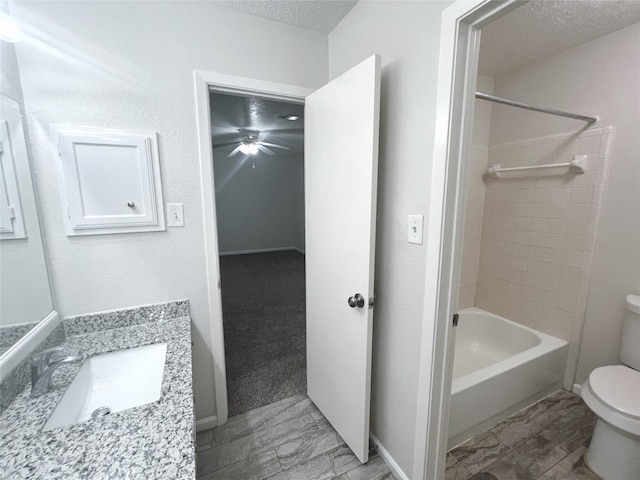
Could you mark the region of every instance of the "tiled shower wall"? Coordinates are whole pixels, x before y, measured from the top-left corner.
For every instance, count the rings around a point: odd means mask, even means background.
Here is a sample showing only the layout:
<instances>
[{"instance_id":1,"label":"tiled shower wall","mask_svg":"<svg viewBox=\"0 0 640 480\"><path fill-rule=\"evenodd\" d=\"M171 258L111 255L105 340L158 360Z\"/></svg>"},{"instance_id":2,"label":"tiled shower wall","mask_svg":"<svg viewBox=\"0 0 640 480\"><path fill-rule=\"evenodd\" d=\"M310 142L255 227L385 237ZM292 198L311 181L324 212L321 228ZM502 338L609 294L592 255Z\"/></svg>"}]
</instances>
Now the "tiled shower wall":
<instances>
[{"instance_id":1,"label":"tiled shower wall","mask_svg":"<svg viewBox=\"0 0 640 480\"><path fill-rule=\"evenodd\" d=\"M474 145L471 149L467 180L467 193L462 262L462 269L458 307L461 309L474 306L476 294L479 265L483 218L485 187L483 176L487 169L489 150L487 146Z\"/></svg>"},{"instance_id":2,"label":"tiled shower wall","mask_svg":"<svg viewBox=\"0 0 640 480\"><path fill-rule=\"evenodd\" d=\"M601 207L613 128L587 129L581 133L548 136L489 147L489 165L498 164L505 167L564 162L569 161L576 155L587 154L589 163L585 174L570 173L568 168L560 168L501 173L499 178L485 177L486 190L482 223L482 233L475 305L486 310L570 342L567 378L573 377L583 323Z\"/></svg>"}]
</instances>

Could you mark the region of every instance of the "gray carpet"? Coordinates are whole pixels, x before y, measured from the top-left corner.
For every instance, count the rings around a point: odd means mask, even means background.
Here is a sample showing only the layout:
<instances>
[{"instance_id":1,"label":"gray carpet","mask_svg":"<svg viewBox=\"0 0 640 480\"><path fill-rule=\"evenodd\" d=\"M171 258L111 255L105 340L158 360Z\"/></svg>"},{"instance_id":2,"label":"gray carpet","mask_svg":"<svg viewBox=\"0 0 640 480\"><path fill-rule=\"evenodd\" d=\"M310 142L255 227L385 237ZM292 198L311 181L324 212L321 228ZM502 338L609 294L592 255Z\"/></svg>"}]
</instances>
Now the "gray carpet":
<instances>
[{"instance_id":1,"label":"gray carpet","mask_svg":"<svg viewBox=\"0 0 640 480\"><path fill-rule=\"evenodd\" d=\"M306 394L306 343L304 255L294 251L285 251L220 257L221 276L229 414L231 416L298 394Z\"/></svg>"}]
</instances>

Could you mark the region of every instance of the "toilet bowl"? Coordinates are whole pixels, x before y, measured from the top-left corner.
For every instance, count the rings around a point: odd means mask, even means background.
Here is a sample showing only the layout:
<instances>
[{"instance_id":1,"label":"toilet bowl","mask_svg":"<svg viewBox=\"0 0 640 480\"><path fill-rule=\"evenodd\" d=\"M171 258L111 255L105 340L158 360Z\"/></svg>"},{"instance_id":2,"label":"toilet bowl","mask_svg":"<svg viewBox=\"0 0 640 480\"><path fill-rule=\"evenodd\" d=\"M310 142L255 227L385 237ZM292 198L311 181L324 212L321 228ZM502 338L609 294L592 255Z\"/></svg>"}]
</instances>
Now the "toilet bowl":
<instances>
[{"instance_id":1,"label":"toilet bowl","mask_svg":"<svg viewBox=\"0 0 640 480\"><path fill-rule=\"evenodd\" d=\"M623 327L623 335L621 359L626 365L617 365L601 367L594 370L582 386L582 397L587 406L596 414L598 418L593 436L584 460L589 467L604 480L640 480L640 370L640 296L630 295L627 298L627 310Z\"/></svg>"},{"instance_id":2,"label":"toilet bowl","mask_svg":"<svg viewBox=\"0 0 640 480\"><path fill-rule=\"evenodd\" d=\"M606 480L640 480L640 372L625 366L618 365L596 368L582 387L582 397L589 408L597 415L598 419L585 461L592 470Z\"/></svg>"}]
</instances>

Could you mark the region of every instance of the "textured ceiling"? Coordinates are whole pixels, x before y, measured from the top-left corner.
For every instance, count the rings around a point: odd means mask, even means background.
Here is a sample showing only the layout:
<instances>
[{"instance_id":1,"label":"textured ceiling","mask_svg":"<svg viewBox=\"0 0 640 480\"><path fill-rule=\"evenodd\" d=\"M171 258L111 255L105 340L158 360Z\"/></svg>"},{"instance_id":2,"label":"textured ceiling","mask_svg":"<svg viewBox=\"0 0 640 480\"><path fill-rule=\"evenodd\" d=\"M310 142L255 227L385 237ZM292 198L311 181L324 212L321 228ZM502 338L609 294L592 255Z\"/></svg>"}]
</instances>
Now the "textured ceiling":
<instances>
[{"instance_id":1,"label":"textured ceiling","mask_svg":"<svg viewBox=\"0 0 640 480\"><path fill-rule=\"evenodd\" d=\"M273 20L305 29L327 34L338 24L357 2L357 0L221 0L217 4L252 15Z\"/></svg>"},{"instance_id":2,"label":"textured ceiling","mask_svg":"<svg viewBox=\"0 0 640 480\"><path fill-rule=\"evenodd\" d=\"M214 148L214 153L228 155L238 144L215 147L218 145L241 140L237 129L247 129L260 130L259 141L267 142L286 146L292 149L287 151L275 148L271 149L275 154L302 155L304 147L304 124L303 117L304 109L303 105L268 100L257 97L247 97L224 94L212 93L210 97L212 128L212 137ZM277 117L284 114L301 116L298 120L291 121Z\"/></svg>"},{"instance_id":3,"label":"textured ceiling","mask_svg":"<svg viewBox=\"0 0 640 480\"><path fill-rule=\"evenodd\" d=\"M640 0L533 0L487 26L482 31L479 67L480 74L496 77L523 66L528 63L589 41L640 21Z\"/></svg>"}]
</instances>

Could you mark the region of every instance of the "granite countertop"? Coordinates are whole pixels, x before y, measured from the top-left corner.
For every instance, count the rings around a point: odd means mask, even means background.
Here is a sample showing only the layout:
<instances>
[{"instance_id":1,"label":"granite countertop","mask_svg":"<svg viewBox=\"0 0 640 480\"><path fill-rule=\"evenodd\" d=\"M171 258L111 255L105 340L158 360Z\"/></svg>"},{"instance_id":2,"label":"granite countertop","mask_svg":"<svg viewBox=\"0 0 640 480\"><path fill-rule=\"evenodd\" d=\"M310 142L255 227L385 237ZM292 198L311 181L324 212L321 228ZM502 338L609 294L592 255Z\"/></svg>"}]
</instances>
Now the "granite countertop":
<instances>
[{"instance_id":1,"label":"granite countertop","mask_svg":"<svg viewBox=\"0 0 640 480\"><path fill-rule=\"evenodd\" d=\"M115 413L77 424L42 432L42 428L81 365L62 366L54 375L50 392L32 400L29 385L0 417L0 479L119 479L195 479L194 416L192 384L190 317L176 318L70 337L65 344L65 352L92 355L157 343L167 342L167 353L160 399L156 402Z\"/></svg>"}]
</instances>

